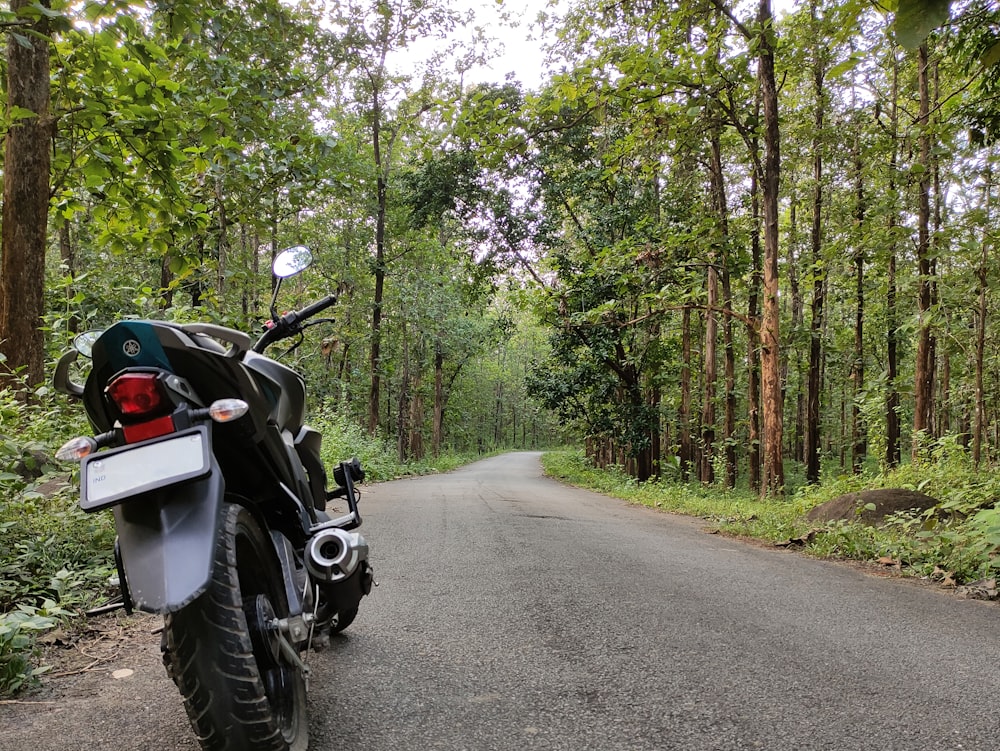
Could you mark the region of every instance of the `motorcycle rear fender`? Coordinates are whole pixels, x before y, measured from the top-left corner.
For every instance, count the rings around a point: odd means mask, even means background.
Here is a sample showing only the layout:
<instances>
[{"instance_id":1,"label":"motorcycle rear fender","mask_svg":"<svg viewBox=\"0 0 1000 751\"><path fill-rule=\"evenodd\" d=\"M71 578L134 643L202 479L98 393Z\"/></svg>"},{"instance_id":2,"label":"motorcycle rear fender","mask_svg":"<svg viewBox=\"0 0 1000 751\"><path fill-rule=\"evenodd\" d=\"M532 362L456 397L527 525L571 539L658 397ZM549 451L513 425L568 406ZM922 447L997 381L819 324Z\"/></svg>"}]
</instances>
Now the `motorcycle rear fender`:
<instances>
[{"instance_id":1,"label":"motorcycle rear fender","mask_svg":"<svg viewBox=\"0 0 1000 751\"><path fill-rule=\"evenodd\" d=\"M167 613L179 610L205 592L210 582L225 492L224 478L213 458L211 472L204 478L143 493L114 507L121 557L128 590L135 608L148 612Z\"/></svg>"}]
</instances>

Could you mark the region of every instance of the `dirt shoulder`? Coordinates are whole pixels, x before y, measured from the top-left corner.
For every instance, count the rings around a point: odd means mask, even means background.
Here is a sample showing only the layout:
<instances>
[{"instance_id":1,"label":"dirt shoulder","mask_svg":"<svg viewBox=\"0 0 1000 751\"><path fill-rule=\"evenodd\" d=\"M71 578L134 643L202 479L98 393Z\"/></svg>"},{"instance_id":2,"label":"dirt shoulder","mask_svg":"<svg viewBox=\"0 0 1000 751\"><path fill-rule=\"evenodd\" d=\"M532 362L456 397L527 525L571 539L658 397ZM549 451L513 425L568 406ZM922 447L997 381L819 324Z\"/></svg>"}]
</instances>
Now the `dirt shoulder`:
<instances>
[{"instance_id":1,"label":"dirt shoulder","mask_svg":"<svg viewBox=\"0 0 1000 751\"><path fill-rule=\"evenodd\" d=\"M54 666L43 679L41 687L13 701L0 701L0 751L66 751L83 748L146 751L153 748L169 751L195 751L199 748L188 723L179 694L162 667L159 650L161 617L142 614L129 616L119 613L90 618L79 633L55 632L47 637L41 664Z\"/></svg>"}]
</instances>

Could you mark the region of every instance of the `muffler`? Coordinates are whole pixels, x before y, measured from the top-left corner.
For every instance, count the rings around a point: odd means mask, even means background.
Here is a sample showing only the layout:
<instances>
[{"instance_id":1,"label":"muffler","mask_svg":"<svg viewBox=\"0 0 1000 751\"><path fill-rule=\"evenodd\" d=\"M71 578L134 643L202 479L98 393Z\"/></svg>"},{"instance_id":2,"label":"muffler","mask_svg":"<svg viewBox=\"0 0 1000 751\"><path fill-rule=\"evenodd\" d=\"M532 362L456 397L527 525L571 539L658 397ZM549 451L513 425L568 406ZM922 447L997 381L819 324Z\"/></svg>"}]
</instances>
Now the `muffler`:
<instances>
[{"instance_id":1,"label":"muffler","mask_svg":"<svg viewBox=\"0 0 1000 751\"><path fill-rule=\"evenodd\" d=\"M333 527L320 530L307 543L305 554L306 567L313 579L317 581L333 583L343 581L352 575L363 560L367 560L369 548L361 534L357 532L350 532Z\"/></svg>"}]
</instances>

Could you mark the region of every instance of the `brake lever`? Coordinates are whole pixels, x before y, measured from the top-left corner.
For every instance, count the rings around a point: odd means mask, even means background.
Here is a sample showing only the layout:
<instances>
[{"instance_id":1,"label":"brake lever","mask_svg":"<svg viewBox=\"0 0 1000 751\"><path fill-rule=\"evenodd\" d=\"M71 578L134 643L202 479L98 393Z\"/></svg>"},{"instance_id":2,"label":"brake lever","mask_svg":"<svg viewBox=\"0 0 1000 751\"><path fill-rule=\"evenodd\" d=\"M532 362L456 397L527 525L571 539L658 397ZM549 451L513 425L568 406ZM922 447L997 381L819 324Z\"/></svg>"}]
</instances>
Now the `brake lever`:
<instances>
[{"instance_id":1,"label":"brake lever","mask_svg":"<svg viewBox=\"0 0 1000 751\"><path fill-rule=\"evenodd\" d=\"M301 330L297 331L298 337L297 341L288 348L279 354L277 357L279 359L287 356L296 350L304 341L304 337Z\"/></svg>"}]
</instances>

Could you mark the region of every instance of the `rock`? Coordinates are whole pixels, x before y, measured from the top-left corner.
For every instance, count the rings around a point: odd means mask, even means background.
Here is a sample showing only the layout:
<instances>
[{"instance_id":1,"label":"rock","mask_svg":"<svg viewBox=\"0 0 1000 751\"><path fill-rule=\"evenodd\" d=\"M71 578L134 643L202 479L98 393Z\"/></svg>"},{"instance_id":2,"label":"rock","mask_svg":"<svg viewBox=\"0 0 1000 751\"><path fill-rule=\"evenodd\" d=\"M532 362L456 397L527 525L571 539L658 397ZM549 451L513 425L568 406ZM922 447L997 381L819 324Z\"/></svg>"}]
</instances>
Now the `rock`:
<instances>
[{"instance_id":1,"label":"rock","mask_svg":"<svg viewBox=\"0 0 1000 751\"><path fill-rule=\"evenodd\" d=\"M922 511L938 505L938 500L921 492L898 488L866 490L842 495L813 508L807 513L806 518L814 522L824 522L840 520L855 521L872 525L877 524L886 516L900 511L913 510ZM875 506L874 510L865 508L869 503Z\"/></svg>"}]
</instances>

